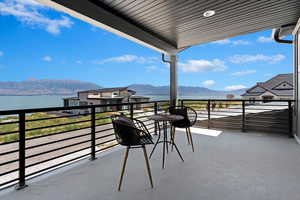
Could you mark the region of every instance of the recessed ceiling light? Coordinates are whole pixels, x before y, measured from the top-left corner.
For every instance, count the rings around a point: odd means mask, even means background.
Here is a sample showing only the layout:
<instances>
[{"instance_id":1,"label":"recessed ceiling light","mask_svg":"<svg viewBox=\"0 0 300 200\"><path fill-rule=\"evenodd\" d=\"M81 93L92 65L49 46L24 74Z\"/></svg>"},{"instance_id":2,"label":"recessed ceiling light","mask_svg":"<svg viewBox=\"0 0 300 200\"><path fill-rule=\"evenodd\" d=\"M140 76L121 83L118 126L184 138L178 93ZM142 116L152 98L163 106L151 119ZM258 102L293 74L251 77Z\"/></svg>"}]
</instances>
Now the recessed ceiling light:
<instances>
[{"instance_id":1,"label":"recessed ceiling light","mask_svg":"<svg viewBox=\"0 0 300 200\"><path fill-rule=\"evenodd\" d=\"M209 10L203 13L204 18L205 17L210 17L214 15L215 13L215 11L213 10Z\"/></svg>"}]
</instances>

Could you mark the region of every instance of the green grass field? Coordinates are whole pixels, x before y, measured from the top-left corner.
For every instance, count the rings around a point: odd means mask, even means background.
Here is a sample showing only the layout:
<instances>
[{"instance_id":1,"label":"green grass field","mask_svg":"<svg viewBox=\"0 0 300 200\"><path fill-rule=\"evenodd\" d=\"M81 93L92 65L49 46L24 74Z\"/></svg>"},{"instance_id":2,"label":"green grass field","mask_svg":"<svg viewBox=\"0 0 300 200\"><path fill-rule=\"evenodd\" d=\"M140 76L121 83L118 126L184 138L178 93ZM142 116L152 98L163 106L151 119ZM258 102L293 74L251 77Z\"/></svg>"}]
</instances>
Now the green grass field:
<instances>
[{"instance_id":1,"label":"green grass field","mask_svg":"<svg viewBox=\"0 0 300 200\"><path fill-rule=\"evenodd\" d=\"M229 108L231 106L236 105L240 105L243 103L240 101L211 101L210 109L211 108ZM196 110L207 110L208 102L206 101L184 101L184 105L187 106L188 106Z\"/></svg>"},{"instance_id":2,"label":"green grass field","mask_svg":"<svg viewBox=\"0 0 300 200\"><path fill-rule=\"evenodd\" d=\"M67 131L75 130L81 128L89 128L92 124L89 122L79 122L89 120L92 118L89 116L81 116L79 117L66 117L54 119L41 120L29 122L26 122L26 129L30 129L49 126L70 123L77 122L79 123L59 126L48 128L39 129L30 131L26 131L26 138L30 138L32 137L45 135L49 135L60 132ZM96 114L96 119L99 118L99 120L96 120L96 125L105 124L111 122L109 116L116 113L114 112L109 112L107 113L102 113ZM35 113L29 116L26 116L26 120L31 120L47 118L54 117L58 116L54 114L42 113ZM10 124L0 125L0 134L13 131L18 131L18 123ZM17 133L12 134L0 136L0 142L3 143L14 141L18 140L19 136L20 135ZM17 121L19 117L8 117L0 119L0 123L10 121Z\"/></svg>"},{"instance_id":3,"label":"green grass field","mask_svg":"<svg viewBox=\"0 0 300 200\"><path fill-rule=\"evenodd\" d=\"M38 136L49 135L57 133L66 131L70 131L82 128L88 128L91 126L91 122L86 120L91 120L91 115L75 117L65 117L54 119L41 120L26 122L26 129L32 129L36 128L69 123L77 122L79 123L58 126L28 131L26 131L26 138L30 138ZM105 113L100 113L96 114L96 121L96 125L105 124L111 122L109 117L113 114L117 114L119 112L107 112ZM185 101L183 105L189 106L196 110L207 110L207 101ZM34 114L26 116L26 120L33 120L47 118L56 117L58 116L54 114L44 113L34 113ZM10 124L0 125L0 134L3 133L15 131L18 131L18 123ZM233 105L239 105L242 103L238 101L228 101L220 102L216 101L214 107L215 108L227 108ZM17 141L19 137L18 133L11 134L0 136L0 143L4 143L8 142ZM13 116L11 117L1 118L0 123L11 121L18 121L18 116ZM164 103L159 103L158 105L160 110L166 111L169 106L168 102ZM149 111L154 110L151 108L145 108L144 111ZM128 116L128 112L122 112ZM213 104L213 100L211 103L211 109ZM82 121L88 121L86 122L80 122Z\"/></svg>"}]
</instances>

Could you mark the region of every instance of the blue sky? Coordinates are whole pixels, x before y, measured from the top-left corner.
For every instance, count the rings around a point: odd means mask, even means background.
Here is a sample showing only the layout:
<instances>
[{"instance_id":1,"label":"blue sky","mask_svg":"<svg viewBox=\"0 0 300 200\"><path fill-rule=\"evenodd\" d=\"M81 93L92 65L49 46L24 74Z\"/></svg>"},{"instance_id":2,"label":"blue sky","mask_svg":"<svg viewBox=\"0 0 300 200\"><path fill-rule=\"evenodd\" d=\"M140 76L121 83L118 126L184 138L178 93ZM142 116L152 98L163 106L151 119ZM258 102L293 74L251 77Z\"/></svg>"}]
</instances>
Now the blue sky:
<instances>
[{"instance_id":1,"label":"blue sky","mask_svg":"<svg viewBox=\"0 0 300 200\"><path fill-rule=\"evenodd\" d=\"M0 81L22 81L30 78L43 79L69 79L93 82L105 87L124 86L135 83L159 85L169 85L169 68L160 61L160 53L90 25L65 14L58 12L40 5L31 0L0 0ZM178 77L179 85L194 86L201 86L221 90L229 90L252 86L257 82L264 81L279 73L291 73L293 68L292 57L292 45L278 44L271 40L271 30L261 32L196 46L179 53L179 72Z\"/></svg>"}]
</instances>

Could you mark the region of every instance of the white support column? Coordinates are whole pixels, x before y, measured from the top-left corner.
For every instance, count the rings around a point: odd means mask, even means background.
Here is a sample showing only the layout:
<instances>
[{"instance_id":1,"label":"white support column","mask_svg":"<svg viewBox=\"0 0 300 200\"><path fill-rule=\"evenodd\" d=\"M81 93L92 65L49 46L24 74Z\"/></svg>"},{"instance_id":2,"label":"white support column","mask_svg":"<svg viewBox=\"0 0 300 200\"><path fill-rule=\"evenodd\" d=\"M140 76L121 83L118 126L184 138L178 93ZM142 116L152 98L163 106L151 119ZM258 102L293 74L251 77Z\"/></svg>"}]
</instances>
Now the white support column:
<instances>
[{"instance_id":1,"label":"white support column","mask_svg":"<svg viewBox=\"0 0 300 200\"><path fill-rule=\"evenodd\" d=\"M300 54L299 49L300 48L299 43L299 34L300 36L299 28L298 28L294 35L294 97L295 101L294 108L293 125L295 137L300 144L300 127L299 122L300 118L299 116L300 112L300 108L299 99L300 99L299 92L299 85L300 87L299 76L300 73L299 68L300 70L299 58Z\"/></svg>"},{"instance_id":2,"label":"white support column","mask_svg":"<svg viewBox=\"0 0 300 200\"><path fill-rule=\"evenodd\" d=\"M177 56L175 55L171 55L170 58L170 106L174 106L177 105L177 88L178 90L177 81Z\"/></svg>"}]
</instances>

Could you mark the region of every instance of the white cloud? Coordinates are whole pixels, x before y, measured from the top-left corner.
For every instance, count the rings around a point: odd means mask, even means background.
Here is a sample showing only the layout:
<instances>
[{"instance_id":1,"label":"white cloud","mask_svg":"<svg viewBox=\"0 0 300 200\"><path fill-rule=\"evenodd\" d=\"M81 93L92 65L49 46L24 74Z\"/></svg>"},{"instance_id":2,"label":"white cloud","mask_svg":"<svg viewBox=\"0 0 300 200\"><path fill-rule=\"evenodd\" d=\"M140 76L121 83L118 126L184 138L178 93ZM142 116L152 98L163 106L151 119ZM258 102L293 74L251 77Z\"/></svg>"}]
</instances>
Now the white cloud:
<instances>
[{"instance_id":1,"label":"white cloud","mask_svg":"<svg viewBox=\"0 0 300 200\"><path fill-rule=\"evenodd\" d=\"M232 44L235 45L247 45L251 44L251 42L244 40L236 40L232 41Z\"/></svg>"},{"instance_id":2,"label":"white cloud","mask_svg":"<svg viewBox=\"0 0 300 200\"><path fill-rule=\"evenodd\" d=\"M258 37L257 41L262 43L266 43L273 42L273 38L271 37L259 36L261 37Z\"/></svg>"},{"instance_id":3,"label":"white cloud","mask_svg":"<svg viewBox=\"0 0 300 200\"><path fill-rule=\"evenodd\" d=\"M1 50L0 52L0 56L3 56L4 54Z\"/></svg>"},{"instance_id":4,"label":"white cloud","mask_svg":"<svg viewBox=\"0 0 300 200\"><path fill-rule=\"evenodd\" d=\"M51 62L52 61L52 57L50 56L47 56L43 57L43 60L47 62Z\"/></svg>"},{"instance_id":5,"label":"white cloud","mask_svg":"<svg viewBox=\"0 0 300 200\"><path fill-rule=\"evenodd\" d=\"M223 39L225 40L220 40L212 42L212 44L224 45L229 44L237 46L240 45L247 45L251 44L251 42L246 40L235 40Z\"/></svg>"},{"instance_id":6,"label":"white cloud","mask_svg":"<svg viewBox=\"0 0 300 200\"><path fill-rule=\"evenodd\" d=\"M154 65L150 65L152 66L147 66L146 69L148 71L154 71L158 69L158 67Z\"/></svg>"},{"instance_id":7,"label":"white cloud","mask_svg":"<svg viewBox=\"0 0 300 200\"><path fill-rule=\"evenodd\" d=\"M218 59L217 59L210 60L189 60L185 63L179 63L178 65L179 69L183 71L184 72L203 72L210 71L214 72L223 71L227 69L227 67L224 62Z\"/></svg>"},{"instance_id":8,"label":"white cloud","mask_svg":"<svg viewBox=\"0 0 300 200\"><path fill-rule=\"evenodd\" d=\"M262 61L267 62L271 64L274 64L279 62L286 58L285 57L283 54L279 54L271 56L267 56L262 54L252 55L244 54L246 55L235 55L229 58L229 61L233 63L238 64L252 62Z\"/></svg>"},{"instance_id":9,"label":"white cloud","mask_svg":"<svg viewBox=\"0 0 300 200\"><path fill-rule=\"evenodd\" d=\"M97 64L103 64L109 62L117 62L121 63L128 62L132 62L136 60L137 58L138 60L138 57L133 55L122 55L124 56L114 57L108 58L101 60L97 61Z\"/></svg>"},{"instance_id":10,"label":"white cloud","mask_svg":"<svg viewBox=\"0 0 300 200\"><path fill-rule=\"evenodd\" d=\"M46 9L46 7L34 1L30 0L6 0L2 2L0 2L0 15L8 16L12 16L16 17L16 19L24 23L32 26L36 26L44 28L46 31L52 34L58 34L61 32L61 28L69 28L72 26L73 22L67 17L63 16L57 19L53 19L49 18L41 13L41 9Z\"/></svg>"},{"instance_id":11,"label":"white cloud","mask_svg":"<svg viewBox=\"0 0 300 200\"><path fill-rule=\"evenodd\" d=\"M34 0L15 0L18 2L22 4L27 5L35 6L44 7L43 5L39 3Z\"/></svg>"},{"instance_id":12,"label":"white cloud","mask_svg":"<svg viewBox=\"0 0 300 200\"><path fill-rule=\"evenodd\" d=\"M247 71L242 71L234 72L230 75L237 76L241 76L251 74L256 73L256 70L245 70Z\"/></svg>"},{"instance_id":13,"label":"white cloud","mask_svg":"<svg viewBox=\"0 0 300 200\"><path fill-rule=\"evenodd\" d=\"M213 80L205 80L207 81L203 81L202 84L203 86L208 87L215 85L215 81Z\"/></svg>"},{"instance_id":14,"label":"white cloud","mask_svg":"<svg viewBox=\"0 0 300 200\"><path fill-rule=\"evenodd\" d=\"M225 87L225 90L231 91L236 90L248 88L246 86L242 85L233 85Z\"/></svg>"},{"instance_id":15,"label":"white cloud","mask_svg":"<svg viewBox=\"0 0 300 200\"><path fill-rule=\"evenodd\" d=\"M93 62L96 64L103 64L111 62L123 63L130 62L134 62L142 64L147 63L152 63L158 60L157 59L156 57L142 57L134 55L123 55L121 56L108 58L101 60L97 60Z\"/></svg>"}]
</instances>

